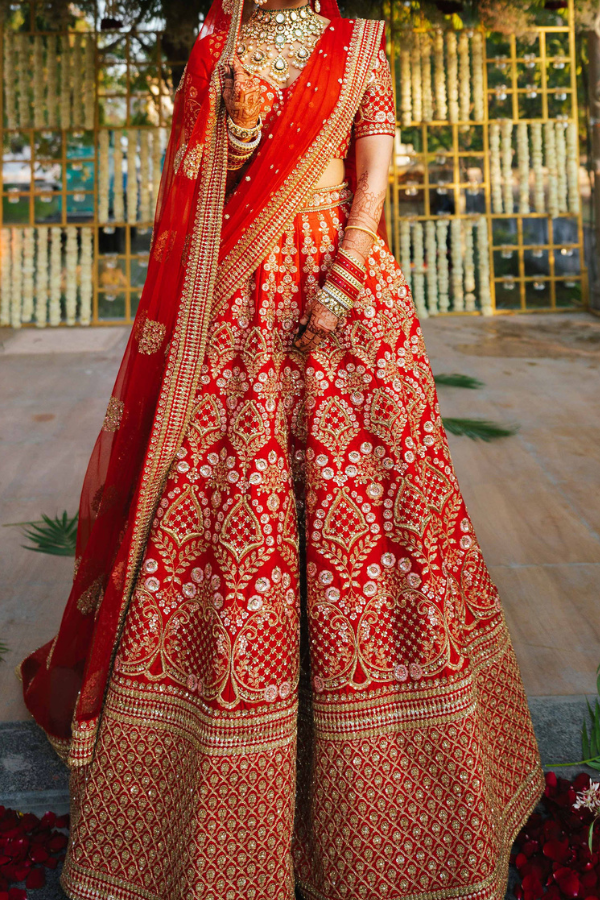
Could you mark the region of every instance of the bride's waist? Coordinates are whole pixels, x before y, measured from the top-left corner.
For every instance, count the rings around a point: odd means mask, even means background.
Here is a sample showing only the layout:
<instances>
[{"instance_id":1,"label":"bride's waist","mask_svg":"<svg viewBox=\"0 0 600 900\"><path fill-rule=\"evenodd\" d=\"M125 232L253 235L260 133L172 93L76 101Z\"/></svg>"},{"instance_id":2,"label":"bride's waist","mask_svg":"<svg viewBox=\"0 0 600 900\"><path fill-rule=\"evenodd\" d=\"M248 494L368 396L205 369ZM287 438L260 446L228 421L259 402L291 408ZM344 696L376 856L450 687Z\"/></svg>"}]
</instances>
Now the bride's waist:
<instances>
[{"instance_id":1,"label":"bride's waist","mask_svg":"<svg viewBox=\"0 0 600 900\"><path fill-rule=\"evenodd\" d=\"M340 184L345 179L345 164L343 159L332 159L316 186L317 189L322 188L329 188Z\"/></svg>"}]
</instances>

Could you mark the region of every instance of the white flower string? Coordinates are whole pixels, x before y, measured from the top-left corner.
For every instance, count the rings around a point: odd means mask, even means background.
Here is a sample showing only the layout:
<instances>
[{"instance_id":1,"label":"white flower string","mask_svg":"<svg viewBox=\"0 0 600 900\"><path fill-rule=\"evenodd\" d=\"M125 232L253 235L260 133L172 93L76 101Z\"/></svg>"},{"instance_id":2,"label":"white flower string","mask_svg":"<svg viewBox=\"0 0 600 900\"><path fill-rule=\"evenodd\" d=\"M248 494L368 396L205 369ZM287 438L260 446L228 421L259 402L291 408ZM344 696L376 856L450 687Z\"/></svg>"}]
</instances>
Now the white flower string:
<instances>
[{"instance_id":1,"label":"white flower string","mask_svg":"<svg viewBox=\"0 0 600 900\"><path fill-rule=\"evenodd\" d=\"M57 61L57 42L56 35L46 35L46 76L47 90L46 101L48 121L48 127L53 128L58 127L58 90Z\"/></svg>"},{"instance_id":2,"label":"white flower string","mask_svg":"<svg viewBox=\"0 0 600 900\"><path fill-rule=\"evenodd\" d=\"M81 128L83 125L83 93L82 70L82 37L81 33L77 32L74 38L74 44L71 52L72 66L71 78L72 100L72 124L74 128Z\"/></svg>"},{"instance_id":3,"label":"white flower string","mask_svg":"<svg viewBox=\"0 0 600 900\"><path fill-rule=\"evenodd\" d=\"M427 318L427 310L425 304L424 252L423 235L423 224L419 221L414 221L412 228L414 268L413 271L413 298L415 307L419 318Z\"/></svg>"},{"instance_id":4,"label":"white flower string","mask_svg":"<svg viewBox=\"0 0 600 900\"><path fill-rule=\"evenodd\" d=\"M40 227L36 229L37 233L36 250L36 292L35 315L36 325L39 327L45 327L47 323L48 309L48 227Z\"/></svg>"},{"instance_id":5,"label":"white flower string","mask_svg":"<svg viewBox=\"0 0 600 900\"><path fill-rule=\"evenodd\" d=\"M137 149L138 129L129 128L127 138L128 142L127 147L127 222L132 223L137 222L138 193L137 174Z\"/></svg>"},{"instance_id":6,"label":"white flower string","mask_svg":"<svg viewBox=\"0 0 600 900\"><path fill-rule=\"evenodd\" d=\"M436 120L446 121L447 117L446 76L444 61L444 36L442 30L436 30L434 37L434 75L435 113Z\"/></svg>"},{"instance_id":7,"label":"white flower string","mask_svg":"<svg viewBox=\"0 0 600 900\"><path fill-rule=\"evenodd\" d=\"M570 212L577 215L580 211L579 178L577 136L577 126L575 122L569 122L566 135L567 145L567 175L568 197L568 207Z\"/></svg>"},{"instance_id":8,"label":"white flower string","mask_svg":"<svg viewBox=\"0 0 600 900\"><path fill-rule=\"evenodd\" d=\"M104 223L108 222L109 214L109 131L106 129L102 129L99 134L99 165L98 188L98 218L100 223Z\"/></svg>"},{"instance_id":9,"label":"white flower string","mask_svg":"<svg viewBox=\"0 0 600 900\"><path fill-rule=\"evenodd\" d=\"M432 81L431 62L431 41L429 33L421 33L420 38L421 72L422 74L422 118L424 122L430 122L434 119L433 106Z\"/></svg>"},{"instance_id":10,"label":"white flower string","mask_svg":"<svg viewBox=\"0 0 600 900\"><path fill-rule=\"evenodd\" d=\"M451 261L452 265L451 270L452 295L453 307L453 311L464 311L463 272L463 248L462 221L458 218L453 218L450 225L451 249Z\"/></svg>"},{"instance_id":11,"label":"white flower string","mask_svg":"<svg viewBox=\"0 0 600 900\"><path fill-rule=\"evenodd\" d=\"M18 74L19 106L19 128L26 128L30 127L31 123L29 93L29 78L30 74L29 49L29 36L24 33L18 33L18 64L17 68Z\"/></svg>"},{"instance_id":12,"label":"white flower string","mask_svg":"<svg viewBox=\"0 0 600 900\"><path fill-rule=\"evenodd\" d=\"M22 309L21 318L22 322L30 322L33 317L34 291L34 262L35 242L34 231L33 227L25 227L23 230L23 271L22 294Z\"/></svg>"},{"instance_id":13,"label":"white flower string","mask_svg":"<svg viewBox=\"0 0 600 900\"><path fill-rule=\"evenodd\" d=\"M469 312L475 311L476 305L475 286L474 242L473 237L473 224L472 220L464 220L464 272L465 310Z\"/></svg>"},{"instance_id":14,"label":"white flower string","mask_svg":"<svg viewBox=\"0 0 600 900\"><path fill-rule=\"evenodd\" d=\"M530 171L529 148L528 126L526 122L519 122L517 126L517 156L519 179L519 213L526 214L530 213L529 196L529 175Z\"/></svg>"},{"instance_id":15,"label":"white flower string","mask_svg":"<svg viewBox=\"0 0 600 900\"><path fill-rule=\"evenodd\" d=\"M401 79L400 83L401 97L400 107L401 115L401 123L403 127L409 127L412 121L411 67L411 56L407 41L402 40L400 50L400 71Z\"/></svg>"},{"instance_id":16,"label":"white flower string","mask_svg":"<svg viewBox=\"0 0 600 900\"><path fill-rule=\"evenodd\" d=\"M139 218L141 222L149 222L151 218L151 206L149 156L149 130L145 128L140 130L140 207Z\"/></svg>"},{"instance_id":17,"label":"white flower string","mask_svg":"<svg viewBox=\"0 0 600 900\"><path fill-rule=\"evenodd\" d=\"M472 79L473 93L473 117L475 121L483 121L485 117L484 78L484 67L483 36L481 31L475 31L472 38L472 61L473 75Z\"/></svg>"},{"instance_id":18,"label":"white flower string","mask_svg":"<svg viewBox=\"0 0 600 900\"><path fill-rule=\"evenodd\" d=\"M490 175L492 210L495 213L503 213L502 190L501 168L500 153L500 126L498 122L494 122L489 124Z\"/></svg>"},{"instance_id":19,"label":"white flower string","mask_svg":"<svg viewBox=\"0 0 600 900\"><path fill-rule=\"evenodd\" d=\"M84 228L80 230L81 244L80 267L80 324L83 326L89 326L91 322L92 310L93 288L93 232L91 228Z\"/></svg>"},{"instance_id":20,"label":"white flower string","mask_svg":"<svg viewBox=\"0 0 600 900\"><path fill-rule=\"evenodd\" d=\"M502 146L502 172L503 202L504 212L512 214L514 210L512 163L513 152L512 147L512 140L513 122L505 118L501 124Z\"/></svg>"},{"instance_id":21,"label":"white flower string","mask_svg":"<svg viewBox=\"0 0 600 900\"><path fill-rule=\"evenodd\" d=\"M548 213L553 219L559 215L558 200L557 166L555 133L554 122L551 121L544 123L544 139L545 163L548 174Z\"/></svg>"},{"instance_id":22,"label":"white flower string","mask_svg":"<svg viewBox=\"0 0 600 900\"><path fill-rule=\"evenodd\" d=\"M477 240L478 272L479 288L479 296L481 311L484 315L488 316L493 314L490 289L490 266L489 255L488 224L485 216L480 216L476 222Z\"/></svg>"},{"instance_id":23,"label":"white flower string","mask_svg":"<svg viewBox=\"0 0 600 900\"><path fill-rule=\"evenodd\" d=\"M6 327L10 325L11 309L11 230L7 228L2 228L0 234L0 327Z\"/></svg>"},{"instance_id":24,"label":"white flower string","mask_svg":"<svg viewBox=\"0 0 600 900\"><path fill-rule=\"evenodd\" d=\"M66 270L65 301L66 325L72 326L76 323L77 303L77 271L78 253L77 230L76 226L68 226L66 229L66 253L65 266Z\"/></svg>"},{"instance_id":25,"label":"white flower string","mask_svg":"<svg viewBox=\"0 0 600 900\"><path fill-rule=\"evenodd\" d=\"M555 122L556 161L557 159L557 196L558 208L561 213L568 211L567 187L567 161L566 140L565 131L567 123L562 120Z\"/></svg>"},{"instance_id":26,"label":"white flower string","mask_svg":"<svg viewBox=\"0 0 600 900\"><path fill-rule=\"evenodd\" d=\"M63 129L69 129L71 125L71 106L70 83L70 52L69 39L68 35L61 35L61 55L60 78L61 83L60 92L60 127Z\"/></svg>"},{"instance_id":27,"label":"white flower string","mask_svg":"<svg viewBox=\"0 0 600 900\"><path fill-rule=\"evenodd\" d=\"M427 287L427 307L430 315L434 315L438 313L438 286L437 263L436 226L434 219L428 219L425 224L425 233L426 253L427 269L426 273Z\"/></svg>"},{"instance_id":28,"label":"white flower string","mask_svg":"<svg viewBox=\"0 0 600 900\"><path fill-rule=\"evenodd\" d=\"M531 123L531 162L534 179L534 210L538 213L544 213L546 209L543 164L542 137L542 123L538 121Z\"/></svg>"},{"instance_id":29,"label":"white flower string","mask_svg":"<svg viewBox=\"0 0 600 900\"><path fill-rule=\"evenodd\" d=\"M9 129L16 129L18 126L18 111L16 94L15 89L15 46L14 33L7 28L4 33L4 62L3 83L4 89L5 109L7 120L7 125Z\"/></svg>"},{"instance_id":30,"label":"white flower string","mask_svg":"<svg viewBox=\"0 0 600 900\"><path fill-rule=\"evenodd\" d=\"M61 319L61 304L62 258L61 227L52 227L50 230L51 237L50 256L50 287L49 310L49 324L54 327L59 326Z\"/></svg>"},{"instance_id":31,"label":"white flower string","mask_svg":"<svg viewBox=\"0 0 600 900\"><path fill-rule=\"evenodd\" d=\"M35 35L34 40L33 69L34 120L34 128L41 128L45 127L44 78L43 51L43 40L41 35Z\"/></svg>"},{"instance_id":32,"label":"white flower string","mask_svg":"<svg viewBox=\"0 0 600 900\"><path fill-rule=\"evenodd\" d=\"M448 219L444 218L436 219L437 245L438 294L438 305L440 313L446 313L449 309L449 277L448 254Z\"/></svg>"},{"instance_id":33,"label":"white flower string","mask_svg":"<svg viewBox=\"0 0 600 900\"><path fill-rule=\"evenodd\" d=\"M469 38L467 30L463 29L459 34L458 43L459 67L459 82L460 86L459 95L459 117L461 121L466 122L470 119L471 89L471 78L469 54Z\"/></svg>"},{"instance_id":34,"label":"white flower string","mask_svg":"<svg viewBox=\"0 0 600 900\"><path fill-rule=\"evenodd\" d=\"M403 275L407 285L410 289L412 285L411 268L411 253L410 224L407 218L400 219L400 263Z\"/></svg>"},{"instance_id":35,"label":"white flower string","mask_svg":"<svg viewBox=\"0 0 600 900\"><path fill-rule=\"evenodd\" d=\"M11 303L10 318L11 326L16 329L21 327L22 303L22 229L18 228L12 228L11 255Z\"/></svg>"},{"instance_id":36,"label":"white flower string","mask_svg":"<svg viewBox=\"0 0 600 900\"><path fill-rule=\"evenodd\" d=\"M93 130L95 122L95 43L93 34L88 34L85 45L84 60L84 75L83 94L84 116L84 125L87 130Z\"/></svg>"},{"instance_id":37,"label":"white flower string","mask_svg":"<svg viewBox=\"0 0 600 900\"><path fill-rule=\"evenodd\" d=\"M161 178L162 144L161 139L162 132L160 128L153 129L152 138L152 218L154 215L154 210L157 204Z\"/></svg>"},{"instance_id":38,"label":"white flower string","mask_svg":"<svg viewBox=\"0 0 600 900\"><path fill-rule=\"evenodd\" d=\"M124 221L124 204L123 181L123 156L121 140L121 132L117 129L113 134L114 143L113 164L114 175L113 180L113 214L116 222L121 223Z\"/></svg>"},{"instance_id":39,"label":"white flower string","mask_svg":"<svg viewBox=\"0 0 600 900\"><path fill-rule=\"evenodd\" d=\"M459 119L458 86L458 70L457 47L457 40L455 32L449 32L446 36L446 70L447 84L448 106L448 117L450 122L455 124Z\"/></svg>"},{"instance_id":40,"label":"white flower string","mask_svg":"<svg viewBox=\"0 0 600 900\"><path fill-rule=\"evenodd\" d=\"M418 34L413 34L413 38L411 44L411 55L410 62L411 70L412 98L413 118L414 122L422 122L422 88L421 69L420 46L418 38Z\"/></svg>"}]
</instances>

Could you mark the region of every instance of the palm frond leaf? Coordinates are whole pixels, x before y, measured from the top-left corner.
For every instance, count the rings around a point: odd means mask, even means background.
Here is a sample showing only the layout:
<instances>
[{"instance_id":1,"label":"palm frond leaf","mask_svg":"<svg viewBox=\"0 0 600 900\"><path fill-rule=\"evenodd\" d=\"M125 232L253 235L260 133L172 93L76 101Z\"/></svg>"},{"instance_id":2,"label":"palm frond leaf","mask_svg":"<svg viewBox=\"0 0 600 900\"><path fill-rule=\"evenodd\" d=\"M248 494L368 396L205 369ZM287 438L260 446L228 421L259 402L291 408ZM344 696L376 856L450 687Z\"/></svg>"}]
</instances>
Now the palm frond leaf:
<instances>
[{"instance_id":1,"label":"palm frond leaf","mask_svg":"<svg viewBox=\"0 0 600 900\"><path fill-rule=\"evenodd\" d=\"M36 522L23 523L23 533L30 545L23 545L26 549L51 555L73 557L75 556L78 515L70 517L65 510L62 515L58 515L53 518L43 514L42 521Z\"/></svg>"},{"instance_id":2,"label":"palm frond leaf","mask_svg":"<svg viewBox=\"0 0 600 900\"><path fill-rule=\"evenodd\" d=\"M518 428L514 426L505 426L488 420L477 418L448 418L444 417L442 421L446 431L457 436L466 436L473 440L481 440L488 442L499 438L512 436L517 433Z\"/></svg>"},{"instance_id":3,"label":"palm frond leaf","mask_svg":"<svg viewBox=\"0 0 600 900\"><path fill-rule=\"evenodd\" d=\"M2 642L0 642L0 662L1 662L8 651L9 648Z\"/></svg>"},{"instance_id":4,"label":"palm frond leaf","mask_svg":"<svg viewBox=\"0 0 600 900\"><path fill-rule=\"evenodd\" d=\"M434 376L434 380L437 386L447 386L471 389L481 389L485 383L474 377L459 373L441 373Z\"/></svg>"}]
</instances>

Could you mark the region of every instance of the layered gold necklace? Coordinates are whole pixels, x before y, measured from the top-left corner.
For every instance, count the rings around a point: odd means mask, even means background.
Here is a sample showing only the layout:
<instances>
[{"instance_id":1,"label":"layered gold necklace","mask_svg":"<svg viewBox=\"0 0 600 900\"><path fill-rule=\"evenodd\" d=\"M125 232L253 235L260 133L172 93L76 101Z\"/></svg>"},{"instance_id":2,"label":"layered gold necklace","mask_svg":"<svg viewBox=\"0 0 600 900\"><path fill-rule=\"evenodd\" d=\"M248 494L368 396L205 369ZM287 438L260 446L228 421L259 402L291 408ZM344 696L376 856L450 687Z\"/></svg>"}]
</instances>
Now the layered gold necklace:
<instances>
[{"instance_id":1,"label":"layered gold necklace","mask_svg":"<svg viewBox=\"0 0 600 900\"><path fill-rule=\"evenodd\" d=\"M290 72L290 65L299 70L306 66L318 40L324 31L325 24L313 11L309 4L296 9L280 10L265 10L258 8L242 28L238 48L238 55L245 69L253 75L260 75L269 77L279 84L285 84L288 80Z\"/></svg>"}]
</instances>

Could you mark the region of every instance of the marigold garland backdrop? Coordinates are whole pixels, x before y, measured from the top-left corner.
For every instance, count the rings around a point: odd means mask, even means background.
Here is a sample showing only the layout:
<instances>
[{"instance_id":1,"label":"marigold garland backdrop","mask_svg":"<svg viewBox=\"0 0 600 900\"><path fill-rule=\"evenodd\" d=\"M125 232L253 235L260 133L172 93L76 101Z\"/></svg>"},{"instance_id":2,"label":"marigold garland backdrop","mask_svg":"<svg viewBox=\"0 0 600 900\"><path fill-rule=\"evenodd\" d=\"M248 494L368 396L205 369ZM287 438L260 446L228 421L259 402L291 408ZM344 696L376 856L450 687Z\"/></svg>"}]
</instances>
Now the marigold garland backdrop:
<instances>
[{"instance_id":1,"label":"marigold garland backdrop","mask_svg":"<svg viewBox=\"0 0 600 900\"><path fill-rule=\"evenodd\" d=\"M411 285L419 316L565 309L583 306L587 295L580 202L574 8L530 13L526 24L508 17L513 33L488 30L444 9L444 0L438 0L437 15L418 13L410 3L382 6L388 20L388 47L396 91L398 124L386 215L391 244ZM0 247L0 326L128 323L133 320L147 268L153 214L170 117L173 83L185 60L168 60L164 34L150 27L101 29L99 13L71 16L67 30L52 30L52 21L42 15L47 5L32 3L11 4L1 38L3 85L1 118L3 165ZM499 19L482 8L478 16L500 29Z\"/></svg>"}]
</instances>

